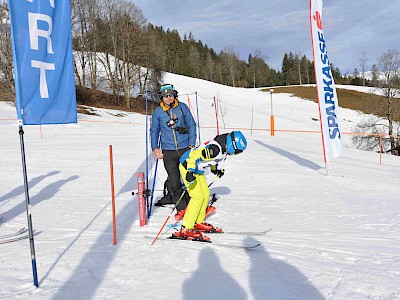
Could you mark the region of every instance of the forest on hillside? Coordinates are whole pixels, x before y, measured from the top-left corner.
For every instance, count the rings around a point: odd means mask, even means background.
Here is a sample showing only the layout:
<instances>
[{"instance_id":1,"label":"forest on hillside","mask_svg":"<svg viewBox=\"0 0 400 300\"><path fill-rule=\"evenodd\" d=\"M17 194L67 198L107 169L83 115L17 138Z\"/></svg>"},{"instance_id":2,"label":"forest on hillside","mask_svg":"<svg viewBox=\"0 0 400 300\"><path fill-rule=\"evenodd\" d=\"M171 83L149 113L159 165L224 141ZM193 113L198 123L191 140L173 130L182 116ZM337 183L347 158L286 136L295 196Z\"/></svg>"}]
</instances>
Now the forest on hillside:
<instances>
[{"instance_id":1,"label":"forest on hillside","mask_svg":"<svg viewBox=\"0 0 400 300\"><path fill-rule=\"evenodd\" d=\"M185 34L181 37L177 30L153 25L147 21L140 8L130 1L124 0L71 0L72 28L75 76L78 94L87 97L94 97L99 91L107 91L111 96L107 101L118 106L132 107L134 99L146 92L145 82L149 83L149 95L155 95L162 80L162 72L169 72L206 80L235 87L261 87L298 85L315 83L313 63L305 55L298 53L282 53L282 64L280 70L272 69L267 62L267 55L256 49L248 55L247 60L242 60L233 47L227 47L218 53L211 47L195 39L194 33ZM7 1L0 0L0 99L14 100L13 66ZM368 80L364 77L366 57L360 58L361 73L355 68L353 76L343 76L338 68L331 64L332 74L337 84L370 85L379 86L379 72L384 72L387 65L380 63L372 65L372 79ZM99 70L103 70L101 75Z\"/></svg>"},{"instance_id":2,"label":"forest on hillside","mask_svg":"<svg viewBox=\"0 0 400 300\"><path fill-rule=\"evenodd\" d=\"M233 47L227 47L218 53L211 47L199 40L190 32L181 37L177 30L154 25L148 22L140 9L132 2L124 0L71 0L72 24L75 74L77 86L97 91L102 84L99 80L99 63L105 71L109 89L117 103L121 102L121 94L127 107L131 107L131 97L145 92L143 82L149 82L156 90L162 80L162 72L169 72L207 80L235 87L260 87L315 83L313 64L306 56L299 53L282 53L282 66L280 70L272 69L267 62L267 55L256 49L250 53L246 61L241 59ZM12 55L7 1L0 1L0 41L0 79L2 87L13 93ZM331 65L334 78L337 83L346 83L339 69ZM99 60L98 52L103 54ZM141 67L146 67L145 73Z\"/></svg>"}]
</instances>

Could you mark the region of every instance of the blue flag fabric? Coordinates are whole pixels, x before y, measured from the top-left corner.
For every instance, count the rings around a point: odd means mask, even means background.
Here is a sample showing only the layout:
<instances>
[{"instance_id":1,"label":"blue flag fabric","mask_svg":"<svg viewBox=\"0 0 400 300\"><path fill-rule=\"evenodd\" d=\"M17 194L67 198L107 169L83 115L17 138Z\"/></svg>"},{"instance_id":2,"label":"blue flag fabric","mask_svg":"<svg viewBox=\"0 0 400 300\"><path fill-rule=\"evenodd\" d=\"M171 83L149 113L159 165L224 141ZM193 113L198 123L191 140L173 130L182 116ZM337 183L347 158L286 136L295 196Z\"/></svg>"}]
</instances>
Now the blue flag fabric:
<instances>
[{"instance_id":1,"label":"blue flag fabric","mask_svg":"<svg viewBox=\"0 0 400 300\"><path fill-rule=\"evenodd\" d=\"M76 101L71 34L71 12L70 1L40 0L9 0L9 6L13 52L17 115L20 123L27 125L77 123Z\"/></svg>"}]
</instances>

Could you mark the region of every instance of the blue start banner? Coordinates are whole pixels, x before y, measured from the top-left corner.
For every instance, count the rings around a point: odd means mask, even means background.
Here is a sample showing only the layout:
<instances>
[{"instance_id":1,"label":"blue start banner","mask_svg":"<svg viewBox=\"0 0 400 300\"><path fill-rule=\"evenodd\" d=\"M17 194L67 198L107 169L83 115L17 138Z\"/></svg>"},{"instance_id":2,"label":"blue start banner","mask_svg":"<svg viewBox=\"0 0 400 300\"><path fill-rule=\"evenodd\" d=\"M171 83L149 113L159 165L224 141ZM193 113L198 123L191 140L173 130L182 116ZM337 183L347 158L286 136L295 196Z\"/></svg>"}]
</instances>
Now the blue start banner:
<instances>
[{"instance_id":1,"label":"blue start banner","mask_svg":"<svg viewBox=\"0 0 400 300\"><path fill-rule=\"evenodd\" d=\"M17 115L20 123L27 125L77 123L76 100L71 35L71 14L70 1L40 0L8 0L11 24L11 35L12 39L15 83Z\"/></svg>"}]
</instances>

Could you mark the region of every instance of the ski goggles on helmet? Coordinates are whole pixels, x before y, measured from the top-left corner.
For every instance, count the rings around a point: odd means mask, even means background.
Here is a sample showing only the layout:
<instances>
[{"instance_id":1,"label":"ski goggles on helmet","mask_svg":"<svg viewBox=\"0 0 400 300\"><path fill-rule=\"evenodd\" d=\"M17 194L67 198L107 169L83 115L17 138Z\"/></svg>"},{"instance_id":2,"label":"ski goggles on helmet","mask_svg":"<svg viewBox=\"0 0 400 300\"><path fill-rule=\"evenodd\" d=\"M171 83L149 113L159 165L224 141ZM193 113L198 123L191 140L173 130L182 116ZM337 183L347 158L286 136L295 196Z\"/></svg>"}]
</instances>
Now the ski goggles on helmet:
<instances>
[{"instance_id":1,"label":"ski goggles on helmet","mask_svg":"<svg viewBox=\"0 0 400 300\"><path fill-rule=\"evenodd\" d=\"M239 147L237 147L234 135L233 131L232 133L231 131L230 135L232 143L234 149L234 153L233 154L235 155L239 154L243 152L244 151L237 148Z\"/></svg>"}]
</instances>

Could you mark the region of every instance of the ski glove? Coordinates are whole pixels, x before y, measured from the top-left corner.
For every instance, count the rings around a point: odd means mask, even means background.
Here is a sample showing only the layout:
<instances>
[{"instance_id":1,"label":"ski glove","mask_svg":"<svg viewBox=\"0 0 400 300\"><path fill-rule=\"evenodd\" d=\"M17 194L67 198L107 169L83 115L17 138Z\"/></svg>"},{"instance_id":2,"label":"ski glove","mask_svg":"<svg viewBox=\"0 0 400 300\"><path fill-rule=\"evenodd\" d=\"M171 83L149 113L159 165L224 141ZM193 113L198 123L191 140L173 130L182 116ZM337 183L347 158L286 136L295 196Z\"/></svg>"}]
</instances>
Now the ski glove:
<instances>
[{"instance_id":1,"label":"ski glove","mask_svg":"<svg viewBox=\"0 0 400 300\"><path fill-rule=\"evenodd\" d=\"M212 173L220 178L224 175L225 170L224 169L220 170L214 169L216 170L211 170Z\"/></svg>"},{"instance_id":2,"label":"ski glove","mask_svg":"<svg viewBox=\"0 0 400 300\"><path fill-rule=\"evenodd\" d=\"M186 178L186 180L189 184L190 186L196 179L196 177L195 177L193 172L189 171L188 171L185 178Z\"/></svg>"}]
</instances>

